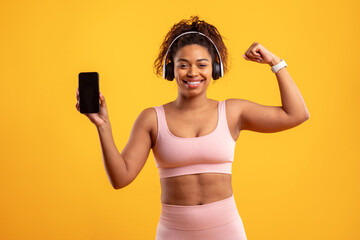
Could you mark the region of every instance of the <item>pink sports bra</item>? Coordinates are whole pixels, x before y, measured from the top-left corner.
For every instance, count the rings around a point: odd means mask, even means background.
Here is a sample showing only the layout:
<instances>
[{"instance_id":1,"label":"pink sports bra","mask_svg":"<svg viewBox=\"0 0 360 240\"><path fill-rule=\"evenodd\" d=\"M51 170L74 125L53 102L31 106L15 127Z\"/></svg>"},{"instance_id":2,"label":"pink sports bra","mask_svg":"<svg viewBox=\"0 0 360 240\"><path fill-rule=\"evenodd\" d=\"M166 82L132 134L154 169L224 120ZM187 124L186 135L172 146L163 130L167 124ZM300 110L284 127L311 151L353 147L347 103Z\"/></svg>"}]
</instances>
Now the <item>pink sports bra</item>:
<instances>
[{"instance_id":1,"label":"pink sports bra","mask_svg":"<svg viewBox=\"0 0 360 240\"><path fill-rule=\"evenodd\" d=\"M235 142L229 130L226 117L225 101L218 102L218 120L216 128L213 132L203 136L191 138L184 138L173 135L168 128L165 116L163 105L154 107L157 115L158 130L156 143L152 150L154 155L160 178L164 178L182 175L210 172L217 173L224 173L231 174L231 169L234 156Z\"/></svg>"}]
</instances>

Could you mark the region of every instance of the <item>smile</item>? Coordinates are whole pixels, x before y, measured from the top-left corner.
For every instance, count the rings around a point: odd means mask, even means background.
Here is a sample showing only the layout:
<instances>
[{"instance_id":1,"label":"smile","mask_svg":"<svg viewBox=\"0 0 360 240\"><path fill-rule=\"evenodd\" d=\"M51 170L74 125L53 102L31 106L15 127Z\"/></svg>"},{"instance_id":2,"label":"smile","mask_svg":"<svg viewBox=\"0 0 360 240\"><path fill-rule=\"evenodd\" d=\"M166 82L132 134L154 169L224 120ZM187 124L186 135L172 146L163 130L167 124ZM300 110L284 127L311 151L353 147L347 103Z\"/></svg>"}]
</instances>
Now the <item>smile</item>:
<instances>
[{"instance_id":1,"label":"smile","mask_svg":"<svg viewBox=\"0 0 360 240\"><path fill-rule=\"evenodd\" d=\"M187 81L183 80L183 81L186 85L188 88L196 88L201 85L201 83L205 81L206 80L192 81Z\"/></svg>"},{"instance_id":2,"label":"smile","mask_svg":"<svg viewBox=\"0 0 360 240\"><path fill-rule=\"evenodd\" d=\"M183 80L184 83L191 85L196 85L204 81L205 80L195 81L187 81Z\"/></svg>"}]
</instances>

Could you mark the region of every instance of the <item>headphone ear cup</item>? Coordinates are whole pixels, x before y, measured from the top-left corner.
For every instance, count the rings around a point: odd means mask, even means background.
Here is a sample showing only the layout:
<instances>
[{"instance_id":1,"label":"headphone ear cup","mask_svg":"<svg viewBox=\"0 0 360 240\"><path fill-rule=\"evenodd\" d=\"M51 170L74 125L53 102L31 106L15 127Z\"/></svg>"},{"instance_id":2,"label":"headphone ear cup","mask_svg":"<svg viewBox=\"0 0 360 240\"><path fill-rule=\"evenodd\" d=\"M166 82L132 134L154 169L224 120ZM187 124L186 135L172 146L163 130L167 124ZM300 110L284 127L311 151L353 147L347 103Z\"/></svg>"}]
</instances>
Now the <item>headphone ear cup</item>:
<instances>
[{"instance_id":1,"label":"headphone ear cup","mask_svg":"<svg viewBox=\"0 0 360 240\"><path fill-rule=\"evenodd\" d=\"M174 64L171 62L170 62L166 64L165 75L165 79L170 80L168 81L172 81L174 78Z\"/></svg>"},{"instance_id":2,"label":"headphone ear cup","mask_svg":"<svg viewBox=\"0 0 360 240\"><path fill-rule=\"evenodd\" d=\"M221 72L221 68L219 63L215 61L213 63L212 76L213 80L216 80L220 78Z\"/></svg>"}]
</instances>

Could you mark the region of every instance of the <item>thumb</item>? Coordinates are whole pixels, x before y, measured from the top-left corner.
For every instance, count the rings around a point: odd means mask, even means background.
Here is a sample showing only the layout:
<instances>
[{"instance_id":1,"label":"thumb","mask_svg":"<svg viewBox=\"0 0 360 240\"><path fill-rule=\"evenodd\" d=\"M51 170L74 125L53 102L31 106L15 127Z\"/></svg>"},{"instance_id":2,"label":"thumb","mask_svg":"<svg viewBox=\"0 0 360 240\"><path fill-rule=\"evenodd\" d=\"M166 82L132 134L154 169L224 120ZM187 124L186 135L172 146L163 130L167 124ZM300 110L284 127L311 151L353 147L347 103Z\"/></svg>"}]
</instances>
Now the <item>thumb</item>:
<instances>
[{"instance_id":1,"label":"thumb","mask_svg":"<svg viewBox=\"0 0 360 240\"><path fill-rule=\"evenodd\" d=\"M101 105L104 104L105 104L105 98L100 91L99 96L100 94Z\"/></svg>"}]
</instances>

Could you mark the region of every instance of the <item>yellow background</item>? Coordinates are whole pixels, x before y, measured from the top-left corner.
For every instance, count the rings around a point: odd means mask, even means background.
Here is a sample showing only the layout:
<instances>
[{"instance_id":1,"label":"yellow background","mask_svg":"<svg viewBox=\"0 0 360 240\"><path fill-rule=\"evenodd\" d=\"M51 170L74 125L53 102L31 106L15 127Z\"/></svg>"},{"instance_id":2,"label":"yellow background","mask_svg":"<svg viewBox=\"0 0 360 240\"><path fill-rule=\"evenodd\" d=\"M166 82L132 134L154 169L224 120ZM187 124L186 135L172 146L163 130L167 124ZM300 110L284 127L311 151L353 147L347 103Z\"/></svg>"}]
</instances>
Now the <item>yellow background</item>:
<instances>
[{"instance_id":1,"label":"yellow background","mask_svg":"<svg viewBox=\"0 0 360 240\"><path fill-rule=\"evenodd\" d=\"M359 61L360 1L319 1L313 0L291 1L268 0L250 1L92 1L45 1L34 0L30 1L0 1L0 38L1 120L0 185L2 194L0 200L0 239L154 239L160 213L160 183L152 152L145 166L133 183L121 190L113 190L104 169L97 131L93 124L75 109L78 72L97 71L100 75L100 90L106 98L115 141L120 152L126 143L133 123L142 109L163 104L176 98L176 84L154 76L152 67L163 38L173 24L192 15L196 15L216 26L224 37L230 53L231 66L229 74L210 87L208 96L215 99L242 98L266 105L282 105L277 81L269 66L244 60L241 56L255 40L288 63L288 70L301 92L311 115L310 119L298 127L272 134L244 131L237 142L235 160L233 166L233 186L235 199L249 240L360 239L359 122Z\"/></svg>"}]
</instances>

